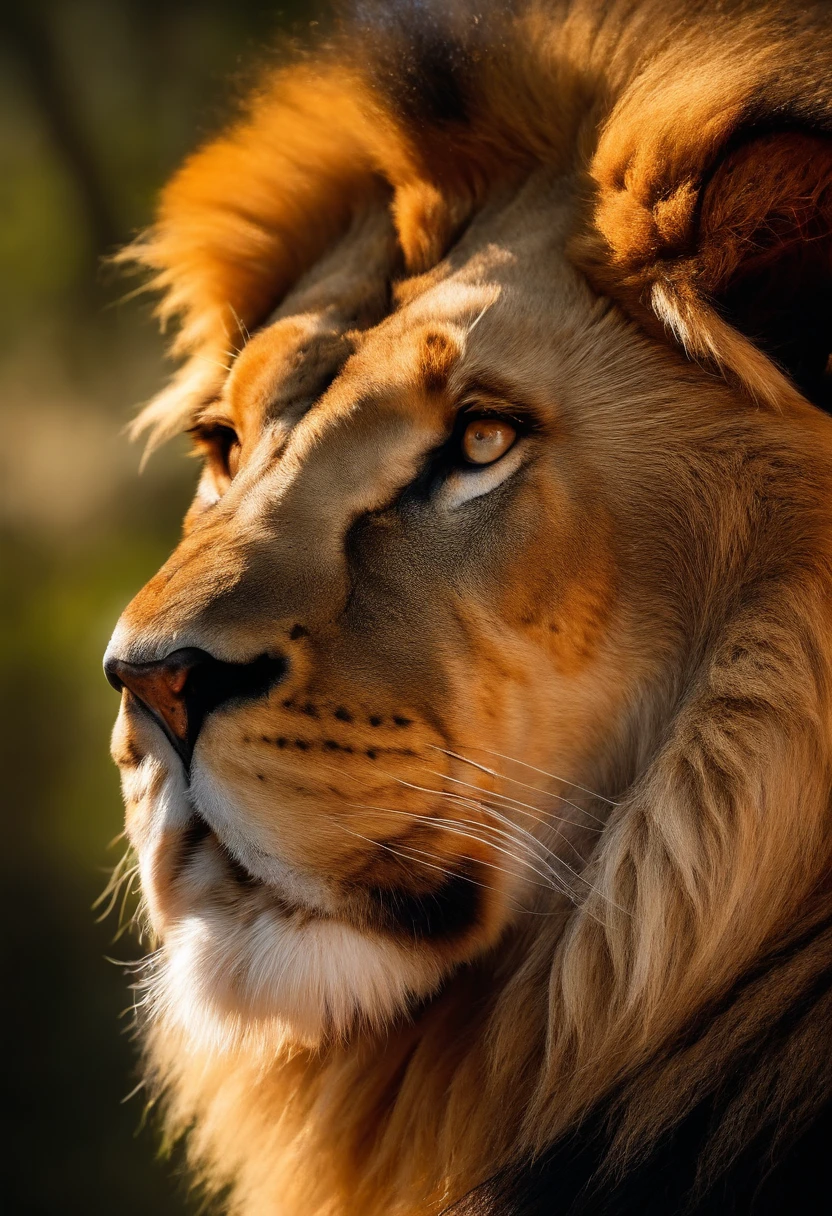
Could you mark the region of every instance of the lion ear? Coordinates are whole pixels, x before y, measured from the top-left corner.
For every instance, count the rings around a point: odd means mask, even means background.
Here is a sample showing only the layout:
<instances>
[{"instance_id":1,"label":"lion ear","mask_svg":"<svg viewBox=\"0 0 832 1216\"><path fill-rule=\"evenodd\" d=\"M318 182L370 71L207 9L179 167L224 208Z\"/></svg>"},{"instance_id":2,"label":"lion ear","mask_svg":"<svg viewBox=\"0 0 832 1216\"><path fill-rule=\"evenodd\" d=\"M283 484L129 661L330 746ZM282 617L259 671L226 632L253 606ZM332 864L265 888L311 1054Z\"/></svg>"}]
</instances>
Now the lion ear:
<instances>
[{"instance_id":1,"label":"lion ear","mask_svg":"<svg viewBox=\"0 0 832 1216\"><path fill-rule=\"evenodd\" d=\"M832 344L832 135L794 125L794 129L773 131L759 111L750 122L747 104L732 104L728 79L721 97L719 87L676 89L670 107L646 106L635 120L631 104L607 126L592 167L598 193L591 235L578 241L589 260L591 277L654 328L658 323L692 356L740 383L756 400L779 408L801 396L823 406L832 403L832 389L825 373Z\"/></svg>"}]
</instances>

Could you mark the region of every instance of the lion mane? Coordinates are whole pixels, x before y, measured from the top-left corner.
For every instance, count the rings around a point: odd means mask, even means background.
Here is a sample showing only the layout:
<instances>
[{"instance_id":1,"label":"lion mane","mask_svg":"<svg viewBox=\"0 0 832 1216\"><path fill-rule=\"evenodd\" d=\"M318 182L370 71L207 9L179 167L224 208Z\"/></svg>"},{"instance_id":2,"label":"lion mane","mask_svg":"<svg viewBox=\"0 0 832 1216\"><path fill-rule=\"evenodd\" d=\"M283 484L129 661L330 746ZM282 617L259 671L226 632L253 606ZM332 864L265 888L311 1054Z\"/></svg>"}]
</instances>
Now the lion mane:
<instances>
[{"instance_id":1,"label":"lion mane","mask_svg":"<svg viewBox=\"0 0 832 1216\"><path fill-rule=\"evenodd\" d=\"M608 673L576 707L571 784L555 784L562 810L575 805L569 890L548 890L524 917L491 910L431 952L437 918L409 904L410 935L372 927L384 952L365 962L358 929L314 948L341 952L346 972L369 968L353 1021L336 981L321 999L324 1013L308 1012L302 967L293 981L294 1035L255 1007L222 1023L172 1016L172 966L143 1019L149 1081L163 1095L169 1131L187 1135L195 1175L244 1216L773 1213L810 1201L831 1120L832 890L832 433L824 409L832 316L832 24L827 5L751 0L518 0L514 3L360 3L314 47L268 70L231 126L188 159L163 192L155 225L122 255L151 273L163 321L177 320L173 352L184 361L169 387L139 417L152 447L211 410L224 391L230 358L263 376L282 334L288 400L366 399L375 369L394 365L404 333L390 328L465 264L470 248L499 264L500 299L519 311L546 291L564 290L563 321L550 330L579 384L600 473L573 481L588 514L548 505L552 538L574 522L561 579L567 587L546 642L566 687L597 663ZM273 594L271 581L232 598L247 569L241 534L220 538L223 503L196 519L180 551L129 609L119 636L168 636L211 650L205 638L240 638L221 653L225 667L249 663L262 641L262 606ZM137 807L146 797L170 807L176 780L222 836L218 798L117 732L116 753L140 855L150 834ZM467 281L465 333L435 327L420 339L418 375L440 395L465 342L482 341L497 308L484 270ZM485 564L499 561L516 591L499 628L543 646L540 605L553 593L526 555L518 570L496 534ZM464 618L458 637L491 637L472 643L490 686L477 703L515 713L500 690L524 651L485 621L487 604ZM460 736L436 730L416 691L413 711L388 712L390 765ZM224 770L260 735L276 756L301 747L308 771L326 696L306 702L307 735L245 723ZM547 271L545 242L517 279L499 249L548 224L564 260ZM154 895L167 861L142 870L161 952L176 915ZM285 558L294 584L336 584L315 556ZM519 339L502 358L532 381L546 340L530 353ZM390 523L391 483L353 513L369 512L380 535ZM321 734L319 752L352 764L355 736ZM550 767L544 744L521 757L528 791ZM285 653L309 654L312 615L291 626ZM333 728L358 731L358 712L332 693ZM430 684L415 658L403 661L400 680ZM376 926L373 898L350 913L356 925ZM422 554L412 558L416 584L433 577ZM242 899L255 899L254 880L235 871ZM237 869L252 862L227 826ZM329 432L317 431L302 459L314 460ZM378 587L395 578L387 564L371 564ZM196 643L180 621L210 620ZM369 650L360 671L381 682ZM517 780L500 806L524 798ZM366 764L380 746L361 737ZM487 392L504 395L499 368Z\"/></svg>"}]
</instances>

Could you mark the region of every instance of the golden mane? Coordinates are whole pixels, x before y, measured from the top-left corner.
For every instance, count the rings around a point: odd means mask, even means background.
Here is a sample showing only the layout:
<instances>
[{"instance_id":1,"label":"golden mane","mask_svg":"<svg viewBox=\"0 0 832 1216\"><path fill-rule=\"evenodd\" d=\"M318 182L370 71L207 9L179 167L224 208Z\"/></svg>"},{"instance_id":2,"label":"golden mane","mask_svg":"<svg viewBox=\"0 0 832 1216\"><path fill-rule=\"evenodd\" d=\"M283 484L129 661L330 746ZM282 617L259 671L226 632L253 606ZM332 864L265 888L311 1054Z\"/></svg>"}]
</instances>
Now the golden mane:
<instances>
[{"instance_id":1,"label":"golden mane","mask_svg":"<svg viewBox=\"0 0 832 1216\"><path fill-rule=\"evenodd\" d=\"M704 263L689 255L698 222L699 191L727 151L748 140L805 125L816 136L832 127L829 103L803 74L807 64L826 63L817 45L823 32L810 10L789 22L790 5L733 3L714 14L709 5L623 4L608 6L602 17L594 0L555 6L545 2L520 5L513 17L488 10L472 25L462 4L432 18L429 38L398 6L380 6L365 24L349 27L318 55L266 77L233 127L189 158L163 191L155 226L120 256L152 272L149 286L163 293L159 319L181 324L171 353L191 358L170 390L142 416L139 425L160 437L176 429L184 410L213 383L210 364L261 322L301 276L379 194L389 194L406 273L417 273L433 265L486 192L539 164L589 175L585 232L576 237L576 257L640 317L652 312L694 355L738 371L748 388L770 403L789 394L787 383L711 311L702 319L703 298L719 292L774 211L780 244L819 237L818 216L829 219L827 144L815 141L821 157L804 178L791 159L770 165L769 188L737 199L730 215L715 214L710 224L729 228Z\"/></svg>"},{"instance_id":2,"label":"golden mane","mask_svg":"<svg viewBox=\"0 0 832 1216\"><path fill-rule=\"evenodd\" d=\"M162 297L159 315L180 325L173 350L185 363L172 385L137 419L153 445L177 430L218 391L226 360L325 256L380 208L394 220L389 276L404 299L412 277L430 274L481 207L543 167L580 184L568 249L573 263L633 320L633 350L648 337L679 348L761 409L723 433L711 411L698 438L721 455L687 471L685 536L709 531L721 519L714 570L735 571L742 547L745 581L696 590L708 620L679 618L673 628L690 639L691 663L673 670L632 734L614 743L621 790L585 871L586 890L575 906L525 925L494 957L470 965L379 1049L377 1038L335 1043L320 1051L285 1050L266 1069L259 1054L193 1052L168 1026L149 1029L149 1066L167 1098L170 1127L189 1134L192 1156L212 1189L233 1183L232 1212L425 1216L457 1201L460 1212L501 1211L521 1162L549 1153L586 1120L607 1137L599 1169L630 1170L713 1096L715 1077L734 1087L706 1139L699 1166L703 1186L763 1134L772 1103L787 1111L780 1132L797 1135L832 1091L829 1063L808 1065L828 1014L832 900L829 889L832 677L829 648L830 537L827 423L806 398L821 399L820 376L787 356L787 345L751 303L776 290L789 303L811 278L812 300L826 290L832 242L832 26L820 7L789 4L529 0L516 6L369 5L313 53L265 78L232 128L192 156L164 190L155 226L122 255L147 269ZM787 442L767 428L778 414L791 420ZM675 475L659 453L644 478ZM496 1173L499 1178L467 1201L461 1196ZM679 580L697 561L678 551Z\"/></svg>"}]
</instances>

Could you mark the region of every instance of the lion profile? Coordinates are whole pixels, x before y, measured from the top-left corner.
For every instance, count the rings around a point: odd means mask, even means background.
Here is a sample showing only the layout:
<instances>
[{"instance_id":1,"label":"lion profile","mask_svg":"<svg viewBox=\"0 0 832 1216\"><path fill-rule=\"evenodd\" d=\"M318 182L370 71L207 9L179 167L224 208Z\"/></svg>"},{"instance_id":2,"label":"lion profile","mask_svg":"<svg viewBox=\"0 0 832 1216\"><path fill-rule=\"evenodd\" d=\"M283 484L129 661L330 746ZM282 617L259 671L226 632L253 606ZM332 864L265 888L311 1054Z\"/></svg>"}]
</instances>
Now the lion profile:
<instances>
[{"instance_id":1,"label":"lion profile","mask_svg":"<svg viewBox=\"0 0 832 1216\"><path fill-rule=\"evenodd\" d=\"M442 1213L775 1213L809 1198L821 1178L832 1091L832 892L829 881L832 766L832 431L826 414L832 294L832 22L824 5L666 0L528 0L484 6L362 3L330 39L265 77L236 123L189 159L163 192L156 225L124 254L150 271L184 366L136 424L154 443L187 429L205 464L179 547L121 616L105 664L123 699L114 741L152 936L142 1017L149 1082L164 1094L170 1131L187 1134L195 1174L241 1216L432 1216Z\"/></svg>"}]
</instances>

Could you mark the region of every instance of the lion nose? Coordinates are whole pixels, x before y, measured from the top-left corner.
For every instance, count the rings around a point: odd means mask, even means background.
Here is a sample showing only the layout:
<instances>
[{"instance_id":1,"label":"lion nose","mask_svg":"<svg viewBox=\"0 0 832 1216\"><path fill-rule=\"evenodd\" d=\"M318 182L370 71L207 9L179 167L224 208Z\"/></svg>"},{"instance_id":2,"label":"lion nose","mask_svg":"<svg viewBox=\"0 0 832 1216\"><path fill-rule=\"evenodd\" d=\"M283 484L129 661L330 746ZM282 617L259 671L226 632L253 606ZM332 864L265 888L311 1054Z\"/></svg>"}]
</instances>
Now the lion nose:
<instances>
[{"instance_id":1,"label":"lion nose","mask_svg":"<svg viewBox=\"0 0 832 1216\"><path fill-rule=\"evenodd\" d=\"M172 652L160 661L136 664L109 656L105 662L105 673L110 683L118 692L125 688L138 699L162 727L187 767L190 763L197 737L207 715L224 703L233 700L255 699L265 695L272 686L284 678L287 668L286 659L263 654L248 663L233 663L216 659L203 649L185 648Z\"/></svg>"}]
</instances>

